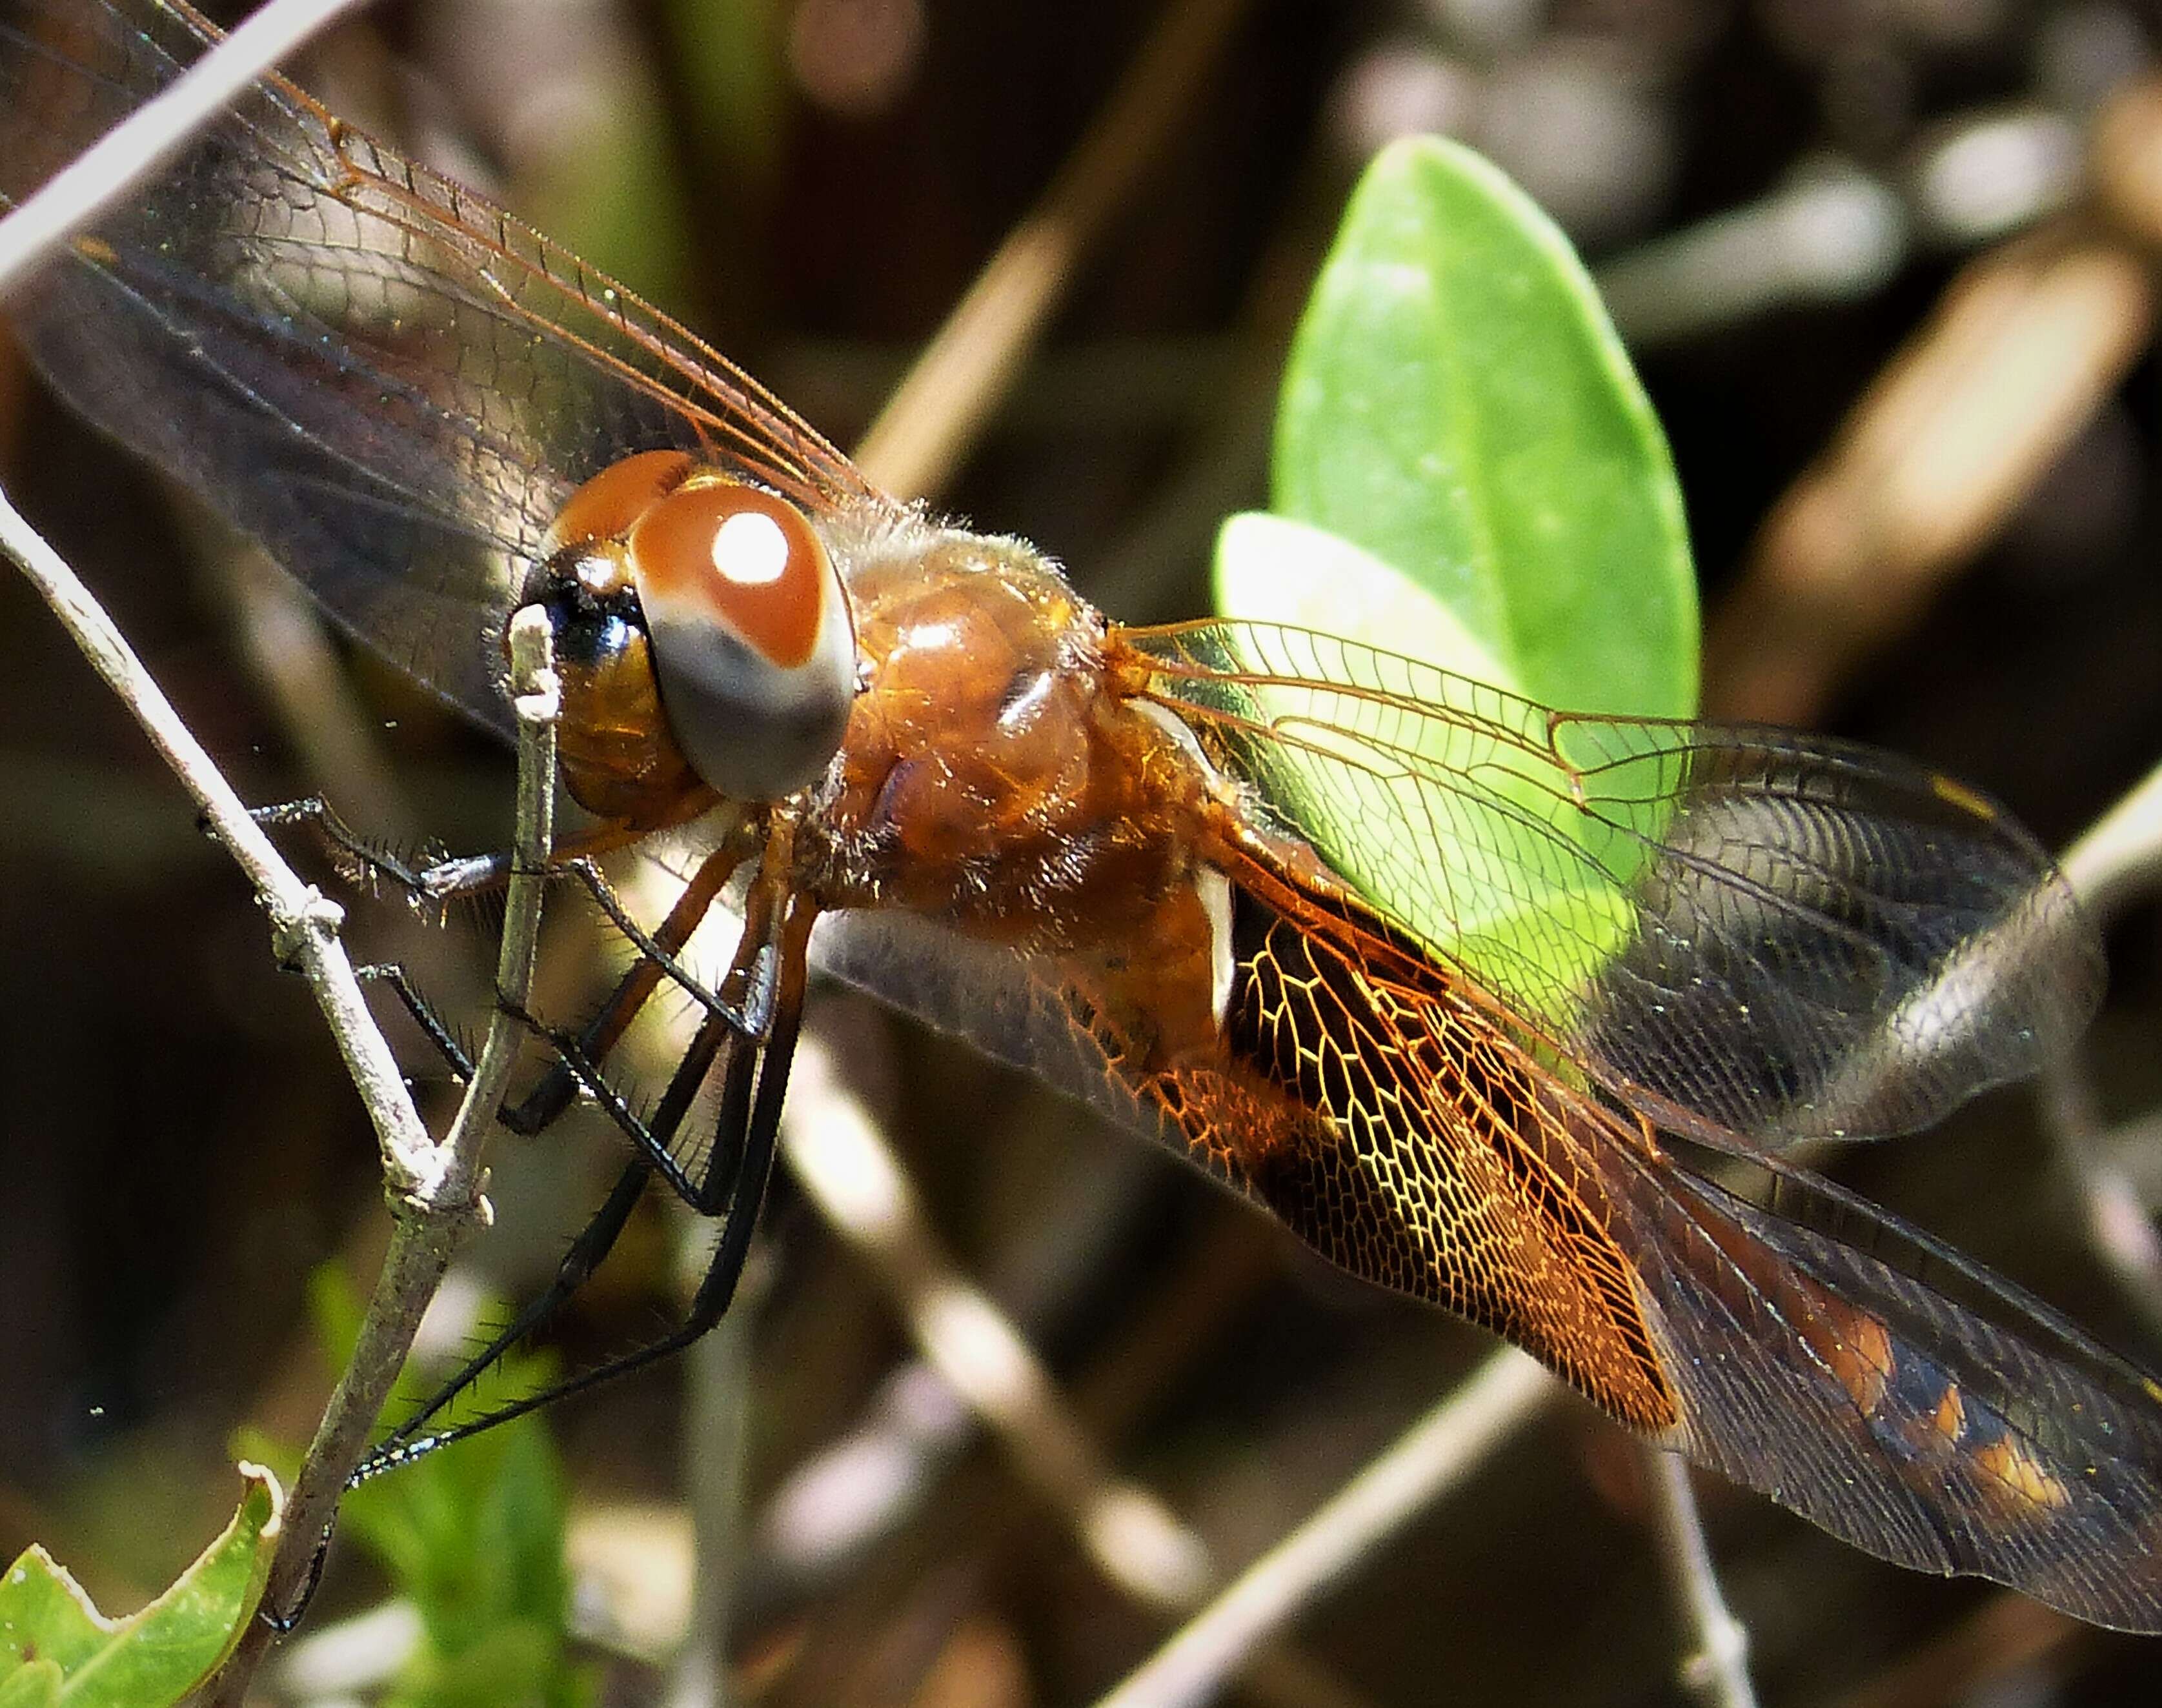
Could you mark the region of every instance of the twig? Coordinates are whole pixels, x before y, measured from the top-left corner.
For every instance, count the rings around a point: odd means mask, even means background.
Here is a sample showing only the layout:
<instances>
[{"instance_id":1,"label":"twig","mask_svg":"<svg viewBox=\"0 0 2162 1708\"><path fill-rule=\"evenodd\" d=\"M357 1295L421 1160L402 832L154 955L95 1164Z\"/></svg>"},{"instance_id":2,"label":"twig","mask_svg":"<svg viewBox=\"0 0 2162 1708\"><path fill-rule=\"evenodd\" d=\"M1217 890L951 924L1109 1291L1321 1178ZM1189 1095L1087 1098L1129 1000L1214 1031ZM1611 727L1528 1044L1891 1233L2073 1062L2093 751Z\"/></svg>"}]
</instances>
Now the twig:
<instances>
[{"instance_id":1,"label":"twig","mask_svg":"<svg viewBox=\"0 0 2162 1708\"><path fill-rule=\"evenodd\" d=\"M362 0L269 0L161 94L145 104L22 203L0 227L0 292L3 292L29 269L128 194L278 61Z\"/></svg>"},{"instance_id":2,"label":"twig","mask_svg":"<svg viewBox=\"0 0 2162 1708\"><path fill-rule=\"evenodd\" d=\"M1538 1366L1522 1352L1505 1348L1491 1355L1453 1394L1366 1466L1315 1514L1254 1564L1205 1610L1098 1705L1096 1708L1192 1708L1214 1695L1268 1640L1417 1514L1462 1481L1489 1453L1560 1390Z\"/></svg>"},{"instance_id":3,"label":"twig","mask_svg":"<svg viewBox=\"0 0 2162 1708\"><path fill-rule=\"evenodd\" d=\"M243 869L270 917L278 957L307 977L378 1134L398 1225L356 1350L326 1408L286 1509L285 1539L264 1594L273 1609L288 1606L305 1580L342 1486L389 1391L458 1234L478 1205L476 1146L499 1101L509 1061L483 1065L451 1139L439 1147L430 1140L337 938L342 911L291 871L81 582L0 494L0 539L194 797L208 823ZM551 840L555 701L552 671L533 682L546 691L520 698L520 851L537 871ZM537 920L538 880L513 883L502 973L506 990L522 995ZM209 1700L236 1701L269 1642L268 1627L253 1626ZM517 1032L507 1023L491 1027L490 1050L499 1058L516 1047ZM531 671L531 630L514 668ZM544 662L547 636L544 620L539 631Z\"/></svg>"},{"instance_id":4,"label":"twig","mask_svg":"<svg viewBox=\"0 0 2162 1708\"><path fill-rule=\"evenodd\" d=\"M2122 1161L2121 1147L2110 1142L2105 1120L2081 1052L2073 1049L2046 1063L2038 1090L2043 1114L2065 1173L2079 1194L2092 1248L2151 1331L2162 1335L2162 1241L2137 1183ZM2162 766L2157 767L2074 843L2063 857L2062 870L2087 911L2099 924L2162 881Z\"/></svg>"},{"instance_id":5,"label":"twig","mask_svg":"<svg viewBox=\"0 0 2162 1708\"><path fill-rule=\"evenodd\" d=\"M494 1120L525 1034L509 1011L524 1008L529 991L553 833L556 723L561 707L546 614L529 607L514 616L509 629L510 678L519 739L514 868L508 886L497 975L500 995L471 1083L445 1140L428 1147L426 1168L415 1187L391 1196L394 1230L353 1350L308 1449L288 1506L288 1530L265 1586L263 1605L282 1617L304 1596L337 1502L394 1386L461 1236L470 1223L487 1220L480 1148ZM205 1695L213 1708L238 1708L274 1633L259 1620L251 1627Z\"/></svg>"},{"instance_id":6,"label":"twig","mask_svg":"<svg viewBox=\"0 0 2162 1708\"><path fill-rule=\"evenodd\" d=\"M1807 724L1859 661L1909 625L1940 587L1998 531L2149 345L2156 317L2156 293L2146 256L2127 245L2060 227L1992 251L1965 268L1931 316L1856 404L1833 442L1778 502L1758 532L1742 577L1709 624L1705 640L1705 701L1717 716Z\"/></svg>"},{"instance_id":7,"label":"twig","mask_svg":"<svg viewBox=\"0 0 2162 1708\"><path fill-rule=\"evenodd\" d=\"M1707 1708L1755 1708L1756 1698L1747 1669L1748 1632L1726 1604L1702 1527L1688 1466L1679 1455L1646 1443L1639 1449L1651 1481L1658 1551L1675 1609L1694 1639L1694 1648L1683 1658L1681 1675L1684 1687Z\"/></svg>"},{"instance_id":8,"label":"twig","mask_svg":"<svg viewBox=\"0 0 2162 1708\"><path fill-rule=\"evenodd\" d=\"M154 746L194 799L210 829L238 861L269 915L278 958L306 976L375 1126L393 1191L409 1194L427 1178L433 1145L405 1089L396 1063L377 1029L337 938L343 911L294 874L83 583L0 493L0 543L26 574L99 673L141 724Z\"/></svg>"},{"instance_id":9,"label":"twig","mask_svg":"<svg viewBox=\"0 0 2162 1708\"><path fill-rule=\"evenodd\" d=\"M2162 175L2152 168L2162 138L2162 86L2149 81L2119 93L2097 117L2089 160L2088 208L1971 261L1853 409L1833 441L1782 497L1759 530L1742 577L1708 628L1705 650L1705 702L1717 715L1806 724L1856 662L1910 624L1938 588L1998 531L2152 342L2159 310L2150 261L2162 235Z\"/></svg>"},{"instance_id":10,"label":"twig","mask_svg":"<svg viewBox=\"0 0 2162 1708\"><path fill-rule=\"evenodd\" d=\"M2076 840L2062 856L2061 868L2086 911L2099 921L2110 917L2127 901L2162 883L2162 765L2157 766Z\"/></svg>"},{"instance_id":11,"label":"twig","mask_svg":"<svg viewBox=\"0 0 2162 1708\"><path fill-rule=\"evenodd\" d=\"M683 1482L693 1524L693 1570L687 1633L673 1661L666 1708L724 1708L737 1697L730 1685L728 1637L746 1558L744 1487L751 1384L752 1334L765 1287L755 1258L728 1314L686 1356L687 1394L683 1425Z\"/></svg>"},{"instance_id":12,"label":"twig","mask_svg":"<svg viewBox=\"0 0 2162 1708\"><path fill-rule=\"evenodd\" d=\"M543 898L553 847L556 722L561 712L560 687L554 668L550 619L538 606L518 610L509 624L510 682L519 737L514 872L507 885L505 917L499 953L497 982L499 995L475 1073L443 1148L451 1153L445 1174L460 1171L478 1184L479 1137L493 1125L525 1031L509 1011L523 1009L529 994Z\"/></svg>"},{"instance_id":13,"label":"twig","mask_svg":"<svg viewBox=\"0 0 2162 1708\"><path fill-rule=\"evenodd\" d=\"M1192 109L1191 91L1244 5L1244 0L1178 0L1163 15L1120 86L1035 207L1012 229L873 424L855 456L870 478L903 496L932 497L947 483L982 420L1002 397L1085 250L1162 145L1177 118Z\"/></svg>"},{"instance_id":14,"label":"twig","mask_svg":"<svg viewBox=\"0 0 2162 1708\"><path fill-rule=\"evenodd\" d=\"M927 1364L980 1420L1026 1484L1058 1514L1100 1575L1132 1601L1161 1616L1185 1616L1217 1586L1205 1541L1150 1491L1116 1476L1073 1405L1052 1382L1013 1322L959 1270L934 1238L900 1164L860 1104L838 1084L823 1047L809 1037L797 1048L783 1127L784 1152L797 1180L836 1231L862 1256L898 1302ZM1265 1644L1244 1658L1245 1682L1253 1699L1275 1708L1311 1708L1355 1700L1316 1661L1287 1646Z\"/></svg>"},{"instance_id":15,"label":"twig","mask_svg":"<svg viewBox=\"0 0 2162 1708\"><path fill-rule=\"evenodd\" d=\"M1610 314L1632 349L1643 350L1701 336L1789 304L1850 300L1873 292L1894 276L1911 245L1914 223L1894 190L1856 163L1838 159L1820 163L1761 199L1651 239L1602 266L1595 281Z\"/></svg>"}]
</instances>

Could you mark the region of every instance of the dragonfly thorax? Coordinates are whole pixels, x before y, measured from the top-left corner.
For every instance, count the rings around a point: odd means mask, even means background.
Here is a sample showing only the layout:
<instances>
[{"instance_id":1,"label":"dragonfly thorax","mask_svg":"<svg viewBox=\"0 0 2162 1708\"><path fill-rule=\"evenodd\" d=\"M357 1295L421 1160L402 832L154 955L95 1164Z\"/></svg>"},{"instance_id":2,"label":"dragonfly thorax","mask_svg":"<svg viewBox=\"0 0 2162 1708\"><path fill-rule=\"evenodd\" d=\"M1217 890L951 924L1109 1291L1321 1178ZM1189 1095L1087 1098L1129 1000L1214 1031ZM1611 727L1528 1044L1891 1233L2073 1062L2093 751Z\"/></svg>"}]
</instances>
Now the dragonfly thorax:
<instances>
[{"instance_id":1,"label":"dragonfly thorax","mask_svg":"<svg viewBox=\"0 0 2162 1708\"><path fill-rule=\"evenodd\" d=\"M1206 773L1162 727L1124 696L1105 655L1104 622L1049 562L1025 543L920 524L889 530L860 554L844 550L864 677L833 782L812 819L824 851L818 883L827 906L903 907L977 935L1049 951L1136 938L1169 897L1192 890L1208 789Z\"/></svg>"}]
</instances>

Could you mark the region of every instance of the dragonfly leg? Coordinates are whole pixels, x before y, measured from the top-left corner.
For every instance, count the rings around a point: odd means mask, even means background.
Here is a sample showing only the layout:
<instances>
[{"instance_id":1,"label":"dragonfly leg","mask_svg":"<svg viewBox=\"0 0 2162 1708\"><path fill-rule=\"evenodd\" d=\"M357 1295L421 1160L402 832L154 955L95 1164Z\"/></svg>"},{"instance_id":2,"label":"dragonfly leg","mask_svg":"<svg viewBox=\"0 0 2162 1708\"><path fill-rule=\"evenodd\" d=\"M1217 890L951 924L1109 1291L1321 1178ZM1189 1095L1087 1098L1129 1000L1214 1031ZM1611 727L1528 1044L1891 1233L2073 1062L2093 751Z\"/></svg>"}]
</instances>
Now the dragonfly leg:
<instances>
[{"instance_id":1,"label":"dragonfly leg","mask_svg":"<svg viewBox=\"0 0 2162 1708\"><path fill-rule=\"evenodd\" d=\"M578 1052L588 1063L597 1063L615 1046L664 977L675 983L702 1007L747 1037L759 1032L739 997L734 1008L689 975L676 958L750 850L744 838L732 837L708 855L693 874L659 928L649 935L637 924L590 861L572 859L564 869L585 885L598 904L640 953L578 1038ZM582 1084L599 1096L591 1080L580 1077L569 1057L559 1051L557 1062L525 1099L504 1111L504 1124L522 1135L538 1131L556 1118L575 1097ZM755 943L754 922L747 918L743 943Z\"/></svg>"},{"instance_id":2,"label":"dragonfly leg","mask_svg":"<svg viewBox=\"0 0 2162 1708\"><path fill-rule=\"evenodd\" d=\"M770 1036L783 953L777 930L781 900L770 885L754 884L746 896L744 927L727 976L681 1060L650 1120L640 1119L603 1073L593 1045L597 1036L610 1044L620 1032L617 1010L629 1007L625 989L635 979L646 979L634 998L642 1003L652 984L645 962L634 967L596 1020L581 1037L550 1027L520 1011L509 1011L551 1046L572 1089L584 1088L636 1147L644 1160L690 1208L703 1215L721 1214L734 1191L731 1136L741 1132L748 1120L753 1069ZM714 1142L697 1174L686 1168L673 1150L673 1140L715 1062L723 1058ZM515 1130L528 1119L551 1120L567 1099L543 1101L547 1082L508 1117ZM681 918L688 894L663 927L663 937L686 938L696 921Z\"/></svg>"},{"instance_id":3,"label":"dragonfly leg","mask_svg":"<svg viewBox=\"0 0 2162 1708\"><path fill-rule=\"evenodd\" d=\"M651 1169L641 1160L626 1166L605 1201L572 1241L550 1283L437 1389L429 1400L390 1433L373 1452L363 1469L414 1436L469 1387L507 1351L548 1322L596 1271L613 1249L651 1178Z\"/></svg>"},{"instance_id":4,"label":"dragonfly leg","mask_svg":"<svg viewBox=\"0 0 2162 1708\"><path fill-rule=\"evenodd\" d=\"M580 881L639 955L582 1035L573 1039L521 1014L515 1016L552 1045L557 1058L533 1090L516 1104L506 1103L498 1113L505 1126L522 1136L532 1136L557 1118L583 1086L644 1149L645 1141L625 1123L636 1121L621 1097L607 1086L598 1065L664 978L673 984L727 1029L749 1039L762 1035L765 1016L755 1004L765 999L759 990L730 1001L707 989L681 963L676 956L742 859L739 851L728 847L708 855L657 932L645 932L589 859L576 858L556 871ZM473 1056L400 964L387 962L356 967L359 979L386 985L460 1083L472 1079ZM261 810L266 813L304 812L310 802Z\"/></svg>"},{"instance_id":5,"label":"dragonfly leg","mask_svg":"<svg viewBox=\"0 0 2162 1708\"><path fill-rule=\"evenodd\" d=\"M385 883L403 892L416 908L489 887L509 876L507 859L500 877L492 879L478 870L462 885L446 884L451 876L439 868L485 865L487 861L412 861L353 829L320 794L250 809L250 817L266 830L301 827L313 832L325 847L342 880L357 888Z\"/></svg>"},{"instance_id":6,"label":"dragonfly leg","mask_svg":"<svg viewBox=\"0 0 2162 1708\"><path fill-rule=\"evenodd\" d=\"M723 1109L726 1111L739 1062L756 1060L756 1039L742 1039L722 1021L711 1017L702 1025L673 1073L661 1100L650 1117L641 1116L604 1074L576 1035L549 1026L521 1009L508 1008L504 1011L552 1048L575 1089L582 1088L639 1152L638 1167L658 1174L674 1193L700 1214L716 1214L727 1200L724 1188L717 1194L708 1183L717 1153L713 1151L694 1174L673 1151L675 1136L716 1058L728 1047L731 1058L723 1081Z\"/></svg>"},{"instance_id":7,"label":"dragonfly leg","mask_svg":"<svg viewBox=\"0 0 2162 1708\"><path fill-rule=\"evenodd\" d=\"M738 1049L728 1066L728 1077L745 1087L742 1097L725 1095L707 1172L725 1200L721 1230L705 1275L681 1324L653 1341L475 1419L422 1436L402 1430L354 1470L353 1485L448 1444L668 1357L708 1332L726 1313L739 1282L774 1160L789 1070L799 1033L812 907L794 908L779 936L780 961L772 1021L760 1049ZM644 1183L648 1159L641 1158L619 1181L609 1200L566 1258L559 1282L582 1264L584 1270L548 1304L557 1308L613 1242ZM458 1386L467 1385L509 1339L499 1337L499 1345L469 1365ZM450 1395L446 1392L423 1415L434 1415ZM724 1130L739 1118L739 1131Z\"/></svg>"},{"instance_id":8,"label":"dragonfly leg","mask_svg":"<svg viewBox=\"0 0 2162 1708\"><path fill-rule=\"evenodd\" d=\"M516 860L509 850L415 861L352 828L322 796L312 796L250 810L251 818L266 828L305 828L313 831L326 847L342 878L356 887L383 883L403 892L412 906L425 910L500 888L514 874ZM548 875L555 876L635 839L634 833L613 823L601 824L557 846ZM635 928L611 892L603 897L604 880L595 897L619 927L635 935ZM592 890L598 878L597 870L577 873Z\"/></svg>"},{"instance_id":9,"label":"dragonfly leg","mask_svg":"<svg viewBox=\"0 0 2162 1708\"><path fill-rule=\"evenodd\" d=\"M732 1000L713 1000L650 1119L640 1119L601 1072L586 1039L549 1027L520 1009L504 1011L548 1042L576 1085L586 1088L639 1152L603 1206L572 1242L550 1285L466 1364L373 1454L363 1472L400 1448L466 1390L509 1349L551 1319L608 1256L651 1176L657 1173L686 1204L702 1216L732 1213L741 1177L745 1135L753 1120L755 1084L763 1083L777 976L772 970L783 958L776 930L778 904L771 885L755 885L747 898L745 929L723 989ZM675 1139L718 1060L722 1065L713 1139L696 1170L686 1167L676 1153ZM662 932L680 941L697 925L680 905ZM746 1010L760 1016L756 1026L747 1026L741 1016Z\"/></svg>"},{"instance_id":10,"label":"dragonfly leg","mask_svg":"<svg viewBox=\"0 0 2162 1708\"><path fill-rule=\"evenodd\" d=\"M358 1475L372 1475L371 1465L417 1435L509 1350L552 1319L608 1256L646 1187L656 1173L694 1210L703 1216L730 1213L738 1188L760 1052L709 1019L674 1073L652 1120L641 1121L604 1080L596 1080L595 1095L639 1147L640 1154L622 1173L607 1199L572 1242L549 1285L499 1331L377 1448ZM696 1173L684 1168L673 1153L675 1136L715 1058L727 1050L713 1141ZM576 1041L543 1032L559 1049L577 1047ZM585 1084L588 1065L581 1061L574 1071Z\"/></svg>"},{"instance_id":11,"label":"dragonfly leg","mask_svg":"<svg viewBox=\"0 0 2162 1708\"><path fill-rule=\"evenodd\" d=\"M421 994L403 966L395 963L358 964L353 969L356 978L364 983L380 983L388 985L411 1019L448 1066L455 1080L462 1084L470 1082L475 1068L472 1056L432 1003Z\"/></svg>"}]
</instances>

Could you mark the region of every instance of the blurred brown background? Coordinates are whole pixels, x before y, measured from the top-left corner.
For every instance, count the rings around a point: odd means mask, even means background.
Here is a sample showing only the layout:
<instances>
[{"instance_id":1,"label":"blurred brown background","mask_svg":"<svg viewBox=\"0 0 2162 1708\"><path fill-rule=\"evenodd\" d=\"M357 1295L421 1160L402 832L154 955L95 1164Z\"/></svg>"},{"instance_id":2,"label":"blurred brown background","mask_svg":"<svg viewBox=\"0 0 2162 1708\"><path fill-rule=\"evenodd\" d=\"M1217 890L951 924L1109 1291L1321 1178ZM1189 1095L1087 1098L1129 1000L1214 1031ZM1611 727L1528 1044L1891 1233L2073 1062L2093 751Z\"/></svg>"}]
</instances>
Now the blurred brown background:
<instances>
[{"instance_id":1,"label":"blurred brown background","mask_svg":"<svg viewBox=\"0 0 2162 1708\"><path fill-rule=\"evenodd\" d=\"M2128 0L1247 0L1084 262L1032 358L940 502L1052 550L1115 615L1198 614L1216 521L1261 499L1274 373L1288 328L1360 162L1397 130L1447 128L1491 152L1568 226L1605 280L1674 445L1705 582L1713 709L1778 715L1890 744L1983 785L2059 845L2102 813L2162 754L2162 441L2146 246L2162 222L2142 80L2155 76L2162 10ZM194 1554L232 1500L225 1439L244 1419L303 1433L323 1386L300 1314L308 1271L340 1252L364 1263L382 1239L373 1142L303 986L274 970L250 895L55 626L12 575L0 585L0 1557L42 1538L123 1606ZM847 445L1076 144L1166 8L1162 0L1033 6L995 0L443 0L383 6L321 49L305 79L342 110L481 185L690 321ZM1120 1468L1166 1499L1233 1568L1299 1518L1484 1353L1480 1336L1339 1279L1179 1167L955 1047L838 995L822 1011L952 1249L1023 1326ZM1090 1700L1152 1648L1165 1627L1110 1590L923 1373L880 1285L783 1179L769 1209L752 1386L750 1515L734 1648L765 1700L1054 1705ZM1614 1431L1574 1405L1557 1407L1298 1627L1313 1702L1665 1702L1682 1641L1658 1584L1635 1460ZM467 850L499 841L509 807L509 757L339 643L302 671L302 704L358 695L373 747L321 770L256 659L279 614L188 506L64 415L0 346L0 477L97 589L244 794L266 802L322 788L357 818ZM2162 1654L1868 1561L1754 1497L1705 1486L1713 1544L1769 1703L2135 1704L2157 1700ZM1987 1098L1938 1132L1842 1159L1839 1177L2018 1278L2152 1365L2162 1345L2090 1248L2078 1180L2024 1091ZM597 1535L660 1503L642 1557L671 1595L682 1367L563 1407L554 1419ZM2112 921L2112 993L2079 1082L2107 1158L2162 1193L2162 1145L2123 1142L2162 1097L2162 919L2149 894ZM488 1285L530 1292L613 1164L597 1121L534 1147L499 1146ZM661 1216L560 1337L574 1363L650 1333L676 1285ZM413 958L440 987L479 989L485 931L422 932L389 904L358 904L356 953ZM914 1500L861 1548L814 1559L800 1517L868 1523L877 1502L833 1447L883 1444ZM582 1001L577 921L554 933L554 1000ZM622 1661L608 1700L658 1700L657 1672ZM332 1580L321 1617L368 1604L359 1570ZM441 1079L420 1042L395 1032L418 1077Z\"/></svg>"}]
</instances>

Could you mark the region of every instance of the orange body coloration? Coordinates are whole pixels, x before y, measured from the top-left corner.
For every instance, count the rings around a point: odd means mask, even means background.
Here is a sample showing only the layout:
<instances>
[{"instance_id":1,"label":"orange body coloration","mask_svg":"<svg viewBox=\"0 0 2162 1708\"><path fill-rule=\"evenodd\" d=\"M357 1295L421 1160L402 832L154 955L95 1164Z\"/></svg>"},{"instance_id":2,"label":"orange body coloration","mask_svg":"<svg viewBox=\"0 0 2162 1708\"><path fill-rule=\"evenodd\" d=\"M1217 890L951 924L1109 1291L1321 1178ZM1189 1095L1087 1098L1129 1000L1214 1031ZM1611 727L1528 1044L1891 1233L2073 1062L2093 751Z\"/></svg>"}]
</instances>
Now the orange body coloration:
<instances>
[{"instance_id":1,"label":"orange body coloration","mask_svg":"<svg viewBox=\"0 0 2162 1708\"><path fill-rule=\"evenodd\" d=\"M1776 1497L1854 1544L1914 1567L1984 1575L2101 1623L2162 1630L2162 1412L2153 1382L2003 1282L1790 1162L1792 1141L1902 1131L2033 1064L2085 1020L2099 985L2099 951L2044 854L1973 791L1883 755L1799 735L1567 715L1329 636L1228 622L1125 629L1102 618L1030 546L947 527L878 492L813 431L710 348L467 191L415 167L274 79L16 304L27 343L60 389L104 426L200 487L356 634L481 720L504 729L499 637L521 603L551 610L567 683L561 749L571 792L625 833L682 824L725 797L763 839L751 925L797 993L812 918L823 964L1176 1146L1352 1273L1468 1316L1517 1342L1616 1418ZM0 37L0 191L11 199L195 56L206 31L180 7L40 0ZM739 856L731 851L661 936L672 952ZM744 556L721 525L749 514Z\"/></svg>"}]
</instances>

